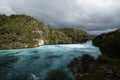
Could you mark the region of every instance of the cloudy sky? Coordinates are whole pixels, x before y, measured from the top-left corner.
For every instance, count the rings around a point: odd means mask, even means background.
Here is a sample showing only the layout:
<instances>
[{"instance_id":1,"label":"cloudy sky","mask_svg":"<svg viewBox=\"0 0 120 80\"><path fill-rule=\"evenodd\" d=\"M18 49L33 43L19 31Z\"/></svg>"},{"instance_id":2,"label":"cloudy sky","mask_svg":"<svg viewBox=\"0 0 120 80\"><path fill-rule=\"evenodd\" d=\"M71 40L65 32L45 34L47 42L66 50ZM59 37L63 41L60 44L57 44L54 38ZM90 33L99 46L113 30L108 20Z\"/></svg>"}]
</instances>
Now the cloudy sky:
<instances>
[{"instance_id":1,"label":"cloudy sky","mask_svg":"<svg viewBox=\"0 0 120 80\"><path fill-rule=\"evenodd\" d=\"M73 27L82 29L88 31L88 32L98 34L102 32L106 32L114 30L118 28L120 28L120 0L0 0L0 13L3 14L11 15L12 14L26 14L32 16L45 23L49 25L51 25L56 28Z\"/></svg>"}]
</instances>

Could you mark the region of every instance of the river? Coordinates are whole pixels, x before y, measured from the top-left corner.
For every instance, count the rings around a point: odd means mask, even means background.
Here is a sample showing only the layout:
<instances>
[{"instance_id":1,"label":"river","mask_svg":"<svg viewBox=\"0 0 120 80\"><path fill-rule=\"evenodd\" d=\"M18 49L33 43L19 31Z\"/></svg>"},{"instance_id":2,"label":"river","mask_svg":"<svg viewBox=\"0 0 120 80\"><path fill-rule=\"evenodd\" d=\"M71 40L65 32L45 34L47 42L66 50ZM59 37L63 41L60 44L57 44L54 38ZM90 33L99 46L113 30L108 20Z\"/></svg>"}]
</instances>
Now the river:
<instances>
[{"instance_id":1,"label":"river","mask_svg":"<svg viewBox=\"0 0 120 80\"><path fill-rule=\"evenodd\" d=\"M47 72L52 69L61 69L65 71L69 71L67 69L67 65L73 58L81 56L84 54L88 54L96 58L97 57L100 55L100 52L98 48L92 45L92 41L87 41L86 43L82 44L73 44L55 45L46 45L34 48L22 49L4 50L0 50L0 80L44 80L44 78Z\"/></svg>"}]
</instances>

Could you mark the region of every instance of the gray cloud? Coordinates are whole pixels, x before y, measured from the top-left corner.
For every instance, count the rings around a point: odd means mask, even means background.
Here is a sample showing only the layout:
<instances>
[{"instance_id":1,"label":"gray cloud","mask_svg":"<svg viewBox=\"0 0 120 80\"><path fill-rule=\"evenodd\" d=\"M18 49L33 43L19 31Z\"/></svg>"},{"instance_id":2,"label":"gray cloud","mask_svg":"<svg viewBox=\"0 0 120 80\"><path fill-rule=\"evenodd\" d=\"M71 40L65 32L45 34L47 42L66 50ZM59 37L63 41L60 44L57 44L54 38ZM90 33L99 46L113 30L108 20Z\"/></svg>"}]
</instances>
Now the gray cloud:
<instances>
[{"instance_id":1,"label":"gray cloud","mask_svg":"<svg viewBox=\"0 0 120 80\"><path fill-rule=\"evenodd\" d=\"M7 15L14 14L25 14L30 15L42 21L47 24L57 28L70 27L80 28L85 30L89 32L96 32L97 30L97 33L103 32L116 29L116 28L120 28L120 8L119 3L120 5L120 0L0 0L0 13L6 13Z\"/></svg>"}]
</instances>

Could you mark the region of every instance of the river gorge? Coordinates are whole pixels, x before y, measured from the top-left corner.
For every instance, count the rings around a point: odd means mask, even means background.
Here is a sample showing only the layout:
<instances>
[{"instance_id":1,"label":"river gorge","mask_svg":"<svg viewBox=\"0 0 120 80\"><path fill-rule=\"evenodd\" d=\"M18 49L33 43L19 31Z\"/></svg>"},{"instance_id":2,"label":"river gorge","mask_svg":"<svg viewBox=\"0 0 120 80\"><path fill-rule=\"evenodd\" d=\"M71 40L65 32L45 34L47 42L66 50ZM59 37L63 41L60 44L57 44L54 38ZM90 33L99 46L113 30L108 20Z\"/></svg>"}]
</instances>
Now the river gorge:
<instances>
[{"instance_id":1,"label":"river gorge","mask_svg":"<svg viewBox=\"0 0 120 80\"><path fill-rule=\"evenodd\" d=\"M55 45L46 45L34 48L22 49L4 50L0 50L0 80L44 80L44 78L49 70L56 69L61 69L67 72L68 72L67 65L73 58L81 56L84 54L88 54L96 58L97 57L100 55L100 49L92 45L92 41L87 41L86 43L82 44L73 44Z\"/></svg>"}]
</instances>

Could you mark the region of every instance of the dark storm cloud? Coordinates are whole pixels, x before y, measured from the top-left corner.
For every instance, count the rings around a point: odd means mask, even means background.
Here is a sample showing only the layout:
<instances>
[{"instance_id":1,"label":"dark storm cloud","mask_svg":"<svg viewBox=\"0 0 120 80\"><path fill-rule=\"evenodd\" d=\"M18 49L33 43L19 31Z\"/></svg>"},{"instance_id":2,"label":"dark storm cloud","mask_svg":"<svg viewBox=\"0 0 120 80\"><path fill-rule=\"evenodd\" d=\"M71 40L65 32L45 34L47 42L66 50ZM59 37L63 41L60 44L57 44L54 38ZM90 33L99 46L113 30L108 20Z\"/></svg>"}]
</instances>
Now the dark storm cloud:
<instances>
[{"instance_id":1,"label":"dark storm cloud","mask_svg":"<svg viewBox=\"0 0 120 80\"><path fill-rule=\"evenodd\" d=\"M30 15L42 21L47 24L57 28L71 27L80 28L85 30L89 32L97 32L97 33L113 30L117 28L120 28L120 8L119 3L120 5L120 0L0 0L0 13L6 13L7 15L14 14L25 14Z\"/></svg>"}]
</instances>

